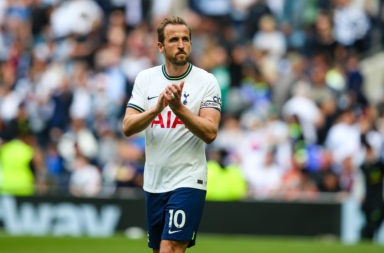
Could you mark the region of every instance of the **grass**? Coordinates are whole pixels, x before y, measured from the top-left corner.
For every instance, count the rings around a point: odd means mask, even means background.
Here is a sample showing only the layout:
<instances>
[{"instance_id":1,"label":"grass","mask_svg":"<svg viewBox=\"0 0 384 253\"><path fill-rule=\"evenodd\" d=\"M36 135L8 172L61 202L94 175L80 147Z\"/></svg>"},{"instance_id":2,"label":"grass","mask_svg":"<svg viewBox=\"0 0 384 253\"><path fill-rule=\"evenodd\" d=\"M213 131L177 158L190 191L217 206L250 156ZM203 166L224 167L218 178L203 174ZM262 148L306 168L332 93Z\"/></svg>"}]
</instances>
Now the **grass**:
<instances>
[{"instance_id":1,"label":"grass","mask_svg":"<svg viewBox=\"0 0 384 253\"><path fill-rule=\"evenodd\" d=\"M230 236L208 235L199 235L197 245L186 252L195 253L251 253L255 252L278 253L308 253L306 252L315 253L344 253L375 253L384 252L384 246L367 242L360 243L355 245L343 245L338 240L330 239L298 238L283 238L267 237L245 236ZM36 237L20 236L14 237L6 235L0 235L0 252L3 253L93 253L137 253L152 252L147 246L146 239L133 240L120 235L108 238L94 238L82 237L78 238L66 237Z\"/></svg>"}]
</instances>

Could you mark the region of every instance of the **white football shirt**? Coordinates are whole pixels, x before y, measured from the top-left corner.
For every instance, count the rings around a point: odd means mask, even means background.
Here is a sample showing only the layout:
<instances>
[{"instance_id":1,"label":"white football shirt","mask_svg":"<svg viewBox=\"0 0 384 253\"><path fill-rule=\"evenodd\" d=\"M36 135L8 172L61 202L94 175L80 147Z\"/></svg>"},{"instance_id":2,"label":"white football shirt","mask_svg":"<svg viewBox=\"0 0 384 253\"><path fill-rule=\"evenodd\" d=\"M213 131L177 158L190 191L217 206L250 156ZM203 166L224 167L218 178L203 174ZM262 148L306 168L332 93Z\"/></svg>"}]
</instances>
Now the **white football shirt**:
<instances>
[{"instance_id":1,"label":"white football shirt","mask_svg":"<svg viewBox=\"0 0 384 253\"><path fill-rule=\"evenodd\" d=\"M172 111L168 105L145 130L146 142L146 159L144 171L144 190L148 192L157 193L166 192L183 187L187 187L206 190L207 178L207 170L205 152L205 142L191 133ZM159 95L170 84L175 83L179 84L183 80L185 81L182 93L181 102L194 114L198 115L201 108L213 108L221 111L221 94L219 85L216 79L213 75L198 67L189 64L187 71L182 76L172 77L167 74L165 69L165 65L154 67L140 72L136 78L131 97L127 106L142 112L156 106Z\"/></svg>"}]
</instances>

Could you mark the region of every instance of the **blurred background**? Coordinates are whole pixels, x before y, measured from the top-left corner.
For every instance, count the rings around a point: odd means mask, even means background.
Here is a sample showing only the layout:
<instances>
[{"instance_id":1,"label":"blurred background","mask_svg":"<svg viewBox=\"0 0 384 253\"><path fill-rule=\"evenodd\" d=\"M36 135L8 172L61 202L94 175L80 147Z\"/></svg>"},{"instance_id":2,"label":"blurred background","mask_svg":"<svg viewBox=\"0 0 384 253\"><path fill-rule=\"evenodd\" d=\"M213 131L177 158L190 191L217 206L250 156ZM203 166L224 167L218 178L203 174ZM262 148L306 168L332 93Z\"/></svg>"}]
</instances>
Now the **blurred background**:
<instances>
[{"instance_id":1,"label":"blurred background","mask_svg":"<svg viewBox=\"0 0 384 253\"><path fill-rule=\"evenodd\" d=\"M221 125L217 139L207 147L208 169L208 201L263 201L319 203L324 202L341 203L352 198L366 224L361 236L372 239L383 218L384 141L384 16L382 0L131 0L0 0L0 191L3 195L68 198L141 198L145 140L142 134L127 138L122 135L121 124L127 102L130 97L136 75L142 70L164 62L156 47L156 27L166 15L179 15L192 26L192 63L214 74L220 84L223 104Z\"/></svg>"}]
</instances>

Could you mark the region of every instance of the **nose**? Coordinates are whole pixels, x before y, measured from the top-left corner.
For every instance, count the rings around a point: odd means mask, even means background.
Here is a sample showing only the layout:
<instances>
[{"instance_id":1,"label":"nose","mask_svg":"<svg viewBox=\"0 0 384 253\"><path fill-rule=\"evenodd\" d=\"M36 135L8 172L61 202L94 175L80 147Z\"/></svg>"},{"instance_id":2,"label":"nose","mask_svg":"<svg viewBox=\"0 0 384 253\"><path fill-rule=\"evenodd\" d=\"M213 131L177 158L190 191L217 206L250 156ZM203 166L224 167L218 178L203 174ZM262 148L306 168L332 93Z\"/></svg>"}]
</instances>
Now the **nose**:
<instances>
[{"instance_id":1,"label":"nose","mask_svg":"<svg viewBox=\"0 0 384 253\"><path fill-rule=\"evenodd\" d=\"M184 48L184 44L182 39L181 38L178 42L178 48Z\"/></svg>"}]
</instances>

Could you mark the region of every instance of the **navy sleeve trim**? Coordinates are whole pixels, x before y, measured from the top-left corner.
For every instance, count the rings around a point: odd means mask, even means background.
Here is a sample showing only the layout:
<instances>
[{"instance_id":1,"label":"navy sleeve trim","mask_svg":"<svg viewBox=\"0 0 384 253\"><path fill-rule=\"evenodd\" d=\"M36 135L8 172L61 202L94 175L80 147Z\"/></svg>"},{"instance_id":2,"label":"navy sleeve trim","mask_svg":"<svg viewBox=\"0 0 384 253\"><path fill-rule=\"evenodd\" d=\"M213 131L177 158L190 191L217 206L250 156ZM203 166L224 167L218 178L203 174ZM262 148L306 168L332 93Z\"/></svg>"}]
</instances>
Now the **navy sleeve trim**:
<instances>
[{"instance_id":1,"label":"navy sleeve trim","mask_svg":"<svg viewBox=\"0 0 384 253\"><path fill-rule=\"evenodd\" d=\"M132 108L140 112L144 112L145 110L139 106L136 105L131 103L129 103L128 102L127 107Z\"/></svg>"},{"instance_id":2,"label":"navy sleeve trim","mask_svg":"<svg viewBox=\"0 0 384 253\"><path fill-rule=\"evenodd\" d=\"M221 108L215 107L211 106L213 107L202 107L199 109L210 109L210 108L218 110L220 112L221 112Z\"/></svg>"}]
</instances>

